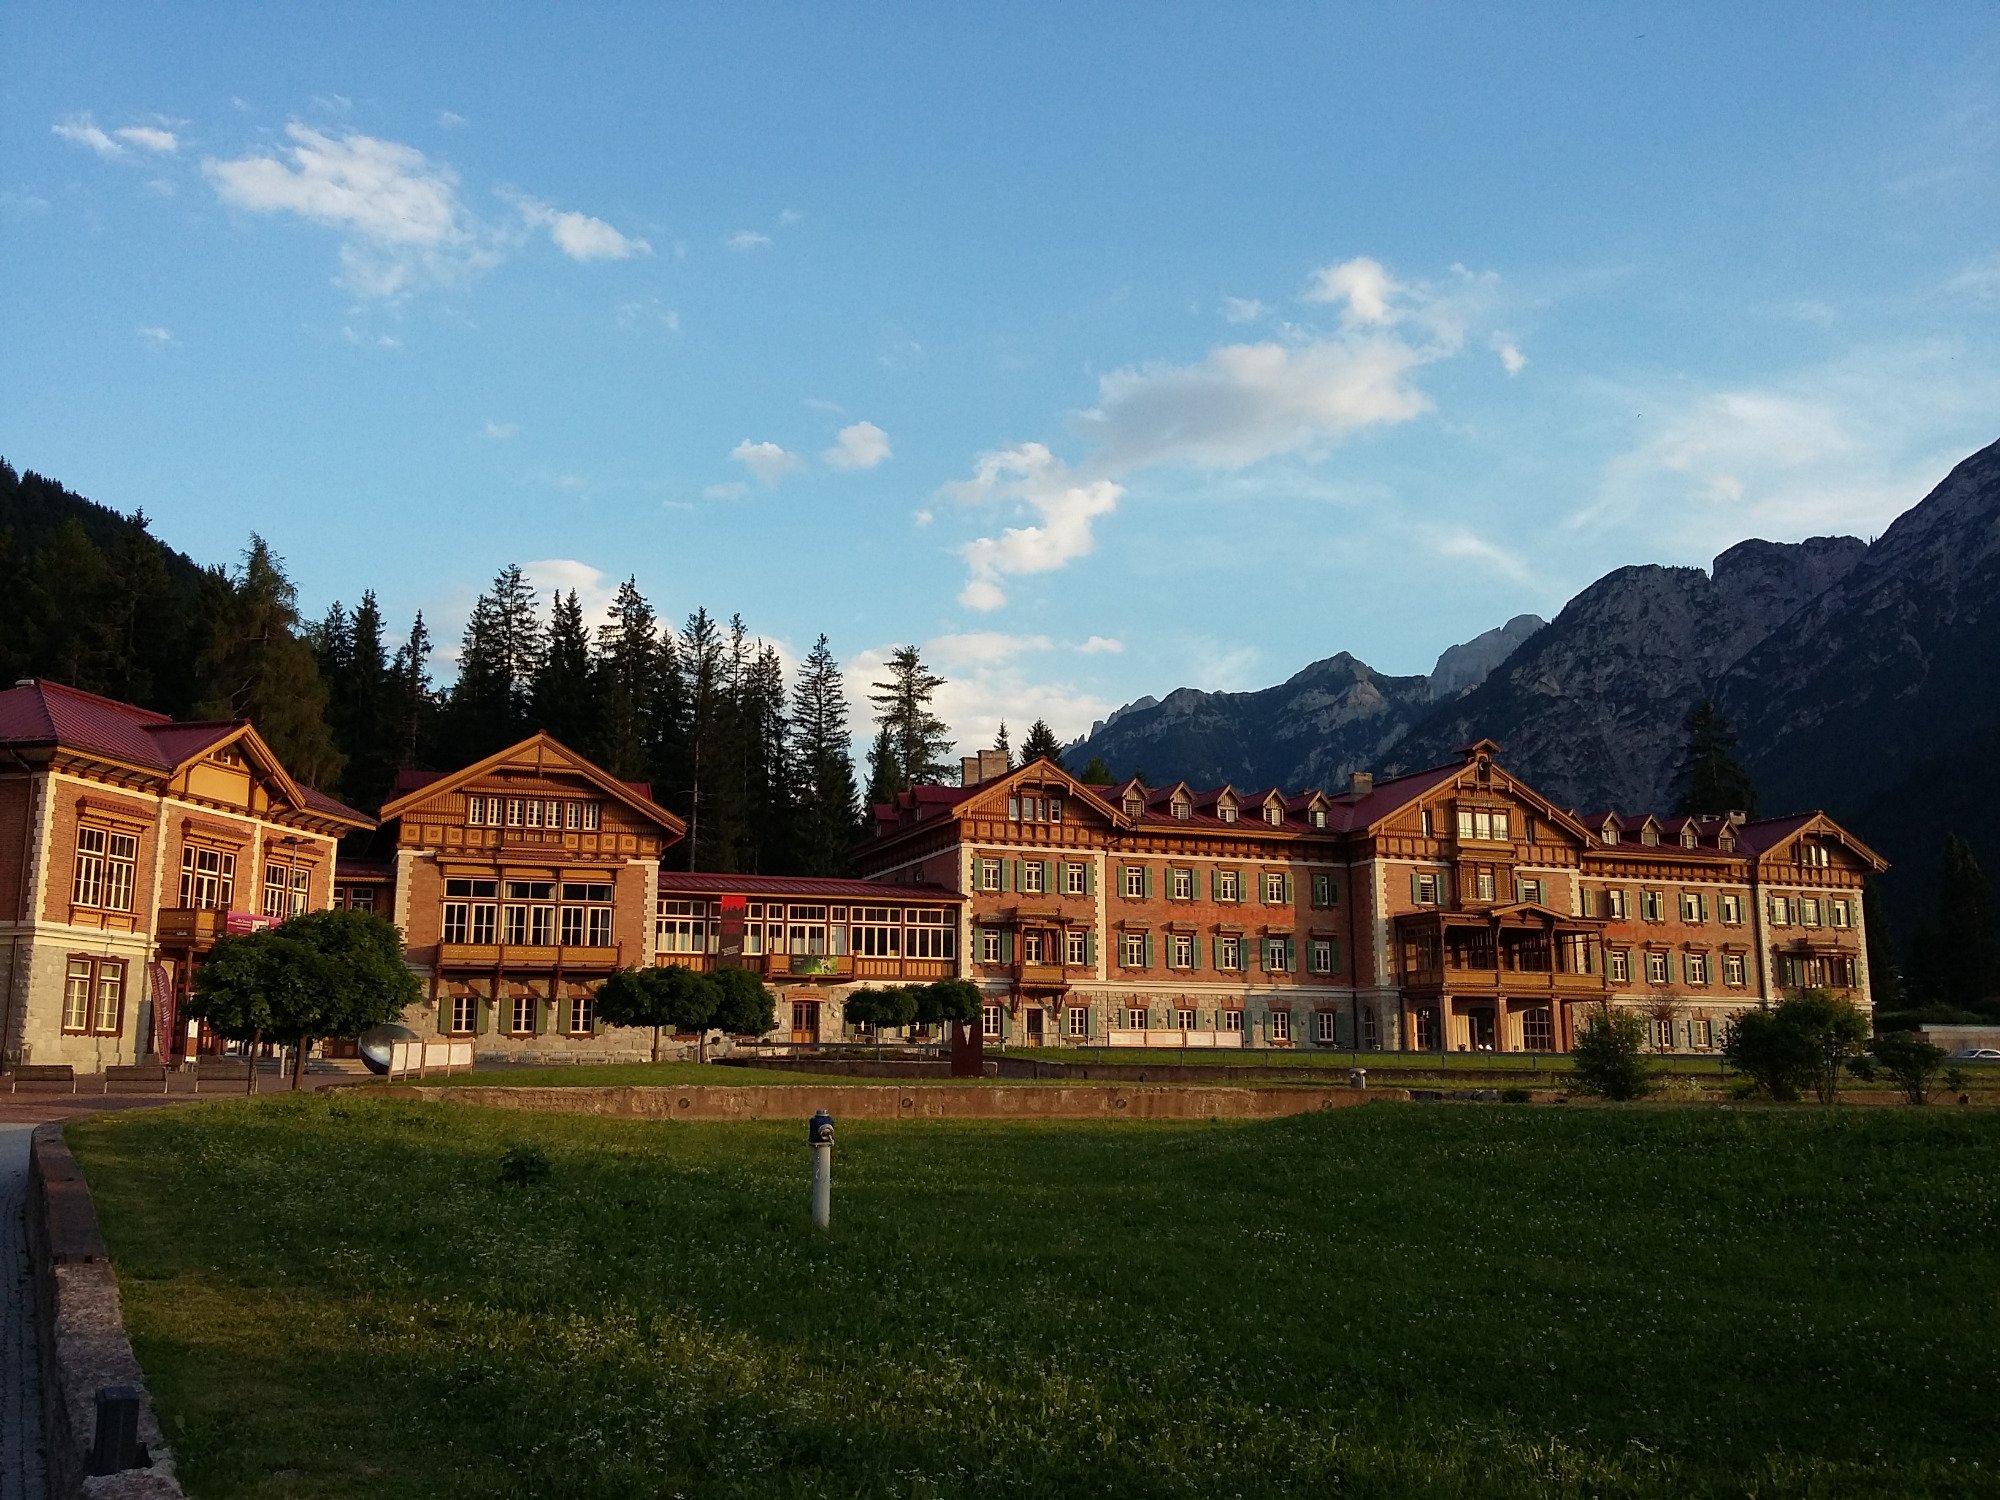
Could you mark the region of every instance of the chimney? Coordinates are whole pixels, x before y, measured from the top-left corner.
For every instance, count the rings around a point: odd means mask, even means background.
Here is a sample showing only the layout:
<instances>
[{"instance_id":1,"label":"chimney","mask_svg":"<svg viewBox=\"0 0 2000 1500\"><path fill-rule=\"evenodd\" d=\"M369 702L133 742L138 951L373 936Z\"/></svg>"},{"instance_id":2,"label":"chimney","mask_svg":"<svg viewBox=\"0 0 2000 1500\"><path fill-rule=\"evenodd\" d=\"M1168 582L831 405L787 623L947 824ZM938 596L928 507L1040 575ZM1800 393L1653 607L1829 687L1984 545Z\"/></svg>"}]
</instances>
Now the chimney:
<instances>
[{"instance_id":1,"label":"chimney","mask_svg":"<svg viewBox=\"0 0 2000 1500\"><path fill-rule=\"evenodd\" d=\"M1748 820L1747 810L1739 809L1730 809L1726 814L1726 820L1731 827L1738 827L1745 825Z\"/></svg>"},{"instance_id":2,"label":"chimney","mask_svg":"<svg viewBox=\"0 0 2000 1500\"><path fill-rule=\"evenodd\" d=\"M976 786L981 782L981 758L977 756L961 757L961 785L968 788Z\"/></svg>"},{"instance_id":3,"label":"chimney","mask_svg":"<svg viewBox=\"0 0 2000 1500\"><path fill-rule=\"evenodd\" d=\"M1010 769L1006 752L993 748L980 750L977 759L977 771L978 779L981 783L1006 775Z\"/></svg>"},{"instance_id":4,"label":"chimney","mask_svg":"<svg viewBox=\"0 0 2000 1500\"><path fill-rule=\"evenodd\" d=\"M1372 792L1374 783L1372 772L1358 770L1350 773L1349 780L1349 793L1357 798L1365 796Z\"/></svg>"}]
</instances>

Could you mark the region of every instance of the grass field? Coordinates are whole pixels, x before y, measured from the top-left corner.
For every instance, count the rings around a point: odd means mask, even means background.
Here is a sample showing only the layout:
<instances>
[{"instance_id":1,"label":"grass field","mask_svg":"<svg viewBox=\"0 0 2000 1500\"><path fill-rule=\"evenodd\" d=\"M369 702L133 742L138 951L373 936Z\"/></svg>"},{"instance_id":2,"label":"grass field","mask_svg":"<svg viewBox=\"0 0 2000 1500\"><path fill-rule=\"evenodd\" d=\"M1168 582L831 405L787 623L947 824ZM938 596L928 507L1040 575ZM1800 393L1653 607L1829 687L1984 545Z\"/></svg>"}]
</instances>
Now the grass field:
<instances>
[{"instance_id":1,"label":"grass field","mask_svg":"<svg viewBox=\"0 0 2000 1500\"><path fill-rule=\"evenodd\" d=\"M338 1093L209 1104L72 1125L124 1286L127 1318L195 1496L1257 1496L1287 1494L1996 1494L2000 1482L2000 1117L1981 1111L1377 1106L1250 1125L843 1125L831 1237L807 1228L802 1126L661 1124L545 1116ZM546 1181L504 1184L502 1155L525 1142L547 1154Z\"/></svg>"}]
</instances>

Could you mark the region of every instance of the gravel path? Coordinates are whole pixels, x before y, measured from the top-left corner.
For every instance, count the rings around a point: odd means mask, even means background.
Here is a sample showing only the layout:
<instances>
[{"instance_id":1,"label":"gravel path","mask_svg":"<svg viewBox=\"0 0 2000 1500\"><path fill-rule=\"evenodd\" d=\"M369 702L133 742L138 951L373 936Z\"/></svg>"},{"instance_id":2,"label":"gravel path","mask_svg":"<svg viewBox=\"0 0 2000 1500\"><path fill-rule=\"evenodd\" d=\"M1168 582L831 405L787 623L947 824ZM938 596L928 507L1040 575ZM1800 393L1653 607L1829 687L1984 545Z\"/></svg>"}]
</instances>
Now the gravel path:
<instances>
[{"instance_id":1,"label":"gravel path","mask_svg":"<svg viewBox=\"0 0 2000 1500\"><path fill-rule=\"evenodd\" d=\"M4 1324L4 1343L0 1343L0 1500L46 1500L40 1416L40 1380L34 1324L34 1290L27 1253L24 1214L29 1143L33 1126L25 1123L0 1123L0 1299L0 1324Z\"/></svg>"}]
</instances>

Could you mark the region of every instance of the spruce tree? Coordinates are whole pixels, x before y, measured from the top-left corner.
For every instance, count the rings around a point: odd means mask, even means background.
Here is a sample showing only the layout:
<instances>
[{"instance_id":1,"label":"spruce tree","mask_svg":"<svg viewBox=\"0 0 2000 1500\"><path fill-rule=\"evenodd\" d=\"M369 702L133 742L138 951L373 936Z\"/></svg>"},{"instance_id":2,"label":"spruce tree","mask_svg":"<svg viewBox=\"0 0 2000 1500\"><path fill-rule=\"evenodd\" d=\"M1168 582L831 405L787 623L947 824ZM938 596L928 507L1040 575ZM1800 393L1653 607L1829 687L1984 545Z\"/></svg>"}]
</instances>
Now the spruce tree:
<instances>
[{"instance_id":1,"label":"spruce tree","mask_svg":"<svg viewBox=\"0 0 2000 1500\"><path fill-rule=\"evenodd\" d=\"M654 732L661 644L654 612L636 587L635 578L620 584L599 631L591 681L597 706L597 728L588 750L600 764L624 780L647 776L652 760L650 748Z\"/></svg>"},{"instance_id":2,"label":"spruce tree","mask_svg":"<svg viewBox=\"0 0 2000 1500\"><path fill-rule=\"evenodd\" d=\"M349 661L344 678L330 686L338 709L338 730L348 763L341 785L349 800L362 809L374 808L387 798L397 766L394 684L386 649L380 608L373 590L366 590L351 618Z\"/></svg>"},{"instance_id":3,"label":"spruce tree","mask_svg":"<svg viewBox=\"0 0 2000 1500\"><path fill-rule=\"evenodd\" d=\"M391 667L386 728L386 755L392 773L398 769L425 767L431 743L436 702L432 692L429 671L431 638L420 609L416 614L405 644L397 650Z\"/></svg>"},{"instance_id":4,"label":"spruce tree","mask_svg":"<svg viewBox=\"0 0 2000 1500\"><path fill-rule=\"evenodd\" d=\"M1692 709L1684 722L1686 739L1674 782L1676 795L1676 816L1722 815L1736 809L1755 815L1756 793L1748 773L1735 756L1737 740L1733 730L1712 701L1704 700Z\"/></svg>"},{"instance_id":5,"label":"spruce tree","mask_svg":"<svg viewBox=\"0 0 2000 1500\"><path fill-rule=\"evenodd\" d=\"M1929 968L1941 1002L1960 1009L1982 1011L2000 1008L2000 941L1996 941L1995 918L1991 887L1967 844L1955 831L1946 837Z\"/></svg>"},{"instance_id":6,"label":"spruce tree","mask_svg":"<svg viewBox=\"0 0 2000 1500\"><path fill-rule=\"evenodd\" d=\"M675 788L688 829L684 844L691 869L716 869L708 856L717 842L716 831L709 826L726 764L727 668L725 643L720 626L704 608L697 608L681 630L676 651L683 670L686 698L684 725L685 786Z\"/></svg>"},{"instance_id":7,"label":"spruce tree","mask_svg":"<svg viewBox=\"0 0 2000 1500\"><path fill-rule=\"evenodd\" d=\"M249 719L290 774L315 787L336 787L344 762L327 727L328 692L310 644L299 638L295 589L283 572L282 564L261 537L252 534L242 567L215 603L208 644L198 664L204 693L194 712L203 719Z\"/></svg>"},{"instance_id":8,"label":"spruce tree","mask_svg":"<svg viewBox=\"0 0 2000 1500\"><path fill-rule=\"evenodd\" d=\"M776 650L761 643L745 674L740 693L744 729L748 843L743 867L753 873L787 873L793 869L797 805L797 774L790 740L783 666Z\"/></svg>"},{"instance_id":9,"label":"spruce tree","mask_svg":"<svg viewBox=\"0 0 2000 1500\"><path fill-rule=\"evenodd\" d=\"M1904 1009L1906 1001L1902 970L1896 955L1895 944L1882 910L1877 882L1870 877L1864 882L1862 900L1863 922L1865 930L1867 977L1872 1004L1878 1016Z\"/></svg>"},{"instance_id":10,"label":"spruce tree","mask_svg":"<svg viewBox=\"0 0 2000 1500\"><path fill-rule=\"evenodd\" d=\"M1003 718L999 724L994 743L992 748L1000 753L1004 758L1004 763L1008 769L1012 769L1015 764L1006 723Z\"/></svg>"},{"instance_id":11,"label":"spruce tree","mask_svg":"<svg viewBox=\"0 0 2000 1500\"><path fill-rule=\"evenodd\" d=\"M797 674L791 701L790 735L797 780L796 872L819 876L842 876L851 873L849 854L856 827L856 792L844 682L826 636L822 633Z\"/></svg>"},{"instance_id":12,"label":"spruce tree","mask_svg":"<svg viewBox=\"0 0 2000 1500\"><path fill-rule=\"evenodd\" d=\"M1093 754L1080 772L1078 779L1088 786L1110 786L1113 781L1113 774L1107 764L1100 755Z\"/></svg>"},{"instance_id":13,"label":"spruce tree","mask_svg":"<svg viewBox=\"0 0 2000 1500\"><path fill-rule=\"evenodd\" d=\"M862 811L862 824L865 831L876 807L893 803L898 793L909 784L903 776L897 758L895 742L886 723L879 730L876 738L867 755L870 777Z\"/></svg>"},{"instance_id":14,"label":"spruce tree","mask_svg":"<svg viewBox=\"0 0 2000 1500\"><path fill-rule=\"evenodd\" d=\"M595 738L598 700L592 680L591 646L577 594L573 589L566 595L558 592L553 599L545 649L533 680L532 723L569 747L587 754Z\"/></svg>"},{"instance_id":15,"label":"spruce tree","mask_svg":"<svg viewBox=\"0 0 2000 1500\"><path fill-rule=\"evenodd\" d=\"M518 565L509 564L496 576L492 589L476 601L463 638L457 679L447 705L445 757L463 763L477 760L526 736L532 726L533 686L543 658L546 638L537 612L535 591Z\"/></svg>"},{"instance_id":16,"label":"spruce tree","mask_svg":"<svg viewBox=\"0 0 2000 1500\"><path fill-rule=\"evenodd\" d=\"M1022 745L1022 763L1027 764L1038 758L1044 758L1057 767L1062 767L1062 746L1053 731L1044 720L1037 718L1032 725Z\"/></svg>"},{"instance_id":17,"label":"spruce tree","mask_svg":"<svg viewBox=\"0 0 2000 1500\"><path fill-rule=\"evenodd\" d=\"M895 791L919 784L942 784L951 772L947 762L953 746L948 727L937 717L932 706L937 689L946 683L923 664L917 646L911 645L894 650L886 664L886 677L872 684L876 723L888 731L894 752ZM875 763L870 770L879 779L882 767Z\"/></svg>"}]
</instances>

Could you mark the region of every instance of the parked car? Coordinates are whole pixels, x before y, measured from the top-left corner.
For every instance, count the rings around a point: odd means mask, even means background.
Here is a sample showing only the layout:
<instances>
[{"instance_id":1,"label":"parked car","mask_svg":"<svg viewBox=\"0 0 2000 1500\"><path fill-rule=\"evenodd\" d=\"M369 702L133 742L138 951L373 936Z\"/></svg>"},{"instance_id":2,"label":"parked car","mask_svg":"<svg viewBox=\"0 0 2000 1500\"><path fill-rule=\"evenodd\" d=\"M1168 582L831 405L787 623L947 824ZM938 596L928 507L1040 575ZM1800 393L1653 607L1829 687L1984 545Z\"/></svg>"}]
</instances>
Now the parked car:
<instances>
[{"instance_id":1,"label":"parked car","mask_svg":"<svg viewBox=\"0 0 2000 1500\"><path fill-rule=\"evenodd\" d=\"M1985 1047L1963 1049L1957 1054L1960 1059L1968 1060L2000 1061L2000 1048Z\"/></svg>"}]
</instances>

